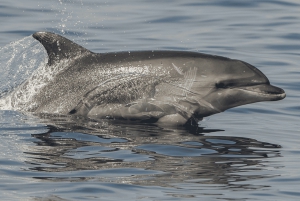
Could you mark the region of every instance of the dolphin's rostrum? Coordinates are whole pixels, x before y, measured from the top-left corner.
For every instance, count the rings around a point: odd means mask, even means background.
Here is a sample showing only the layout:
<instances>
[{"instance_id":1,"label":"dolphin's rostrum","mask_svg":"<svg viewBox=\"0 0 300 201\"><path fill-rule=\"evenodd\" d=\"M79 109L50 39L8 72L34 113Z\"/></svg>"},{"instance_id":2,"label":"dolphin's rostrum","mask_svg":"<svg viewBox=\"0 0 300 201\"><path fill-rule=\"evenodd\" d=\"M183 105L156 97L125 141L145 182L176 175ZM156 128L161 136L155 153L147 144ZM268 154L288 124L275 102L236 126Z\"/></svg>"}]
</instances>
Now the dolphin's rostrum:
<instances>
[{"instance_id":1,"label":"dolphin's rostrum","mask_svg":"<svg viewBox=\"0 0 300 201\"><path fill-rule=\"evenodd\" d=\"M271 85L267 77L255 67L245 62L223 57L192 52L178 51L144 51L128 52L94 53L57 34L46 32L38 32L32 35L45 47L48 55L48 68L58 67L62 70L45 86L35 95L34 100L37 104L31 111L39 113L50 113L57 111L64 114L83 115L92 118L108 118L134 120L145 122L152 122L182 125L189 123L195 123L204 117L221 112L233 107L256 102L282 100L285 96L285 92L281 89Z\"/></svg>"}]
</instances>

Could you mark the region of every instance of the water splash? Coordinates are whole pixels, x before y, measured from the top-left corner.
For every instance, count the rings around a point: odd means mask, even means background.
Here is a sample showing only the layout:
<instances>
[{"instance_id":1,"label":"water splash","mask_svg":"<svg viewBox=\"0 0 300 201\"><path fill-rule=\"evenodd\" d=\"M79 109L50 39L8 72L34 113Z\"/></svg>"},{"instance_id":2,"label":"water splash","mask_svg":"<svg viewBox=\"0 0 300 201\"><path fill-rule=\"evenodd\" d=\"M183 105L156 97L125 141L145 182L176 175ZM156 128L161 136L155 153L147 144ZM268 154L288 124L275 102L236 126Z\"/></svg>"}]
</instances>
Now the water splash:
<instances>
[{"instance_id":1,"label":"water splash","mask_svg":"<svg viewBox=\"0 0 300 201\"><path fill-rule=\"evenodd\" d=\"M30 77L35 70L41 65L45 65L47 57L47 54L45 50L31 35L20 40L11 43L7 45L0 49L0 97L4 96L18 86L23 82L29 77Z\"/></svg>"},{"instance_id":2,"label":"water splash","mask_svg":"<svg viewBox=\"0 0 300 201\"><path fill-rule=\"evenodd\" d=\"M33 76L35 71L39 68L45 68L47 60L47 54L45 50L39 42L35 40L31 35L20 40L11 43L7 45L0 49L0 109L4 110L13 109L14 104L11 104L17 99L23 101L27 100L28 102L28 97L21 96L21 91L23 95L28 91L21 87L25 82L29 78ZM43 70L41 74L40 72L38 77L43 76ZM29 84L28 87L32 87ZM15 90L19 88L21 90ZM14 96L18 96L17 98ZM31 89L35 90L34 88Z\"/></svg>"}]
</instances>

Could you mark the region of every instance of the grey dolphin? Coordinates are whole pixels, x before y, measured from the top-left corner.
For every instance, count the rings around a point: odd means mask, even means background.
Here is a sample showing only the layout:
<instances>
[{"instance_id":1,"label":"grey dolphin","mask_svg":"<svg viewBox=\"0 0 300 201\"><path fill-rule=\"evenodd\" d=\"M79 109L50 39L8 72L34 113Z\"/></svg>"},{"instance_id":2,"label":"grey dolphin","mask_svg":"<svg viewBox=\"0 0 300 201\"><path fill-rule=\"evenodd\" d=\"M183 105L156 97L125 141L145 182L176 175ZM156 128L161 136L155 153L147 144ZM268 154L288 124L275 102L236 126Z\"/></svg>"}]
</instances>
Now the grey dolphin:
<instances>
[{"instance_id":1,"label":"grey dolphin","mask_svg":"<svg viewBox=\"0 0 300 201\"><path fill-rule=\"evenodd\" d=\"M128 52L94 53L59 35L47 32L38 32L33 35L45 48L49 57L47 67L51 68L58 67L62 70L45 86L35 95L36 107L30 111L41 113L50 113L60 107L59 113L86 116L92 118L108 118L134 120L146 122L168 123L178 125L183 125L187 123L196 123L204 117L218 113L234 107L255 102L280 100L285 98L285 92L280 88L271 85L267 77L255 67L243 61L217 56L193 52L179 51L144 51Z\"/></svg>"}]
</instances>

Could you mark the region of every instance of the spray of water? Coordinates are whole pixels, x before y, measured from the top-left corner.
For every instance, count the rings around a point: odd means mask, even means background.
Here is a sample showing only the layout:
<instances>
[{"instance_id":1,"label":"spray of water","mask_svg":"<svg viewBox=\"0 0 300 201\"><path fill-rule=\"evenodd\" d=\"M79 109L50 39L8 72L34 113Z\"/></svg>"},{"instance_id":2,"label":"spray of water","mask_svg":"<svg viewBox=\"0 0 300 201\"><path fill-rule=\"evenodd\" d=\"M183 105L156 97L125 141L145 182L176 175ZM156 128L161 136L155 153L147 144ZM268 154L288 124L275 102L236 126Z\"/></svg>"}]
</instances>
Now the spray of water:
<instances>
[{"instance_id":1,"label":"spray of water","mask_svg":"<svg viewBox=\"0 0 300 201\"><path fill-rule=\"evenodd\" d=\"M39 42L35 40L31 35L20 40L11 43L7 45L0 49L0 97L3 97L14 89L31 76L34 71L40 66L45 64L47 57L47 53L39 43Z\"/></svg>"},{"instance_id":2,"label":"spray of water","mask_svg":"<svg viewBox=\"0 0 300 201\"><path fill-rule=\"evenodd\" d=\"M38 85L36 87L32 87L32 83L27 80L38 80L33 78L34 76L40 79L44 79L45 76L49 76L45 71L47 59L47 54L45 50L39 42L35 40L31 35L20 40L11 43L7 45L0 49L0 109L4 110L17 109L21 108L14 108L20 104L16 102L30 102L30 96L34 95L31 93L41 87L42 82L40 83L34 82ZM31 91L32 92L26 95L27 91Z\"/></svg>"}]
</instances>

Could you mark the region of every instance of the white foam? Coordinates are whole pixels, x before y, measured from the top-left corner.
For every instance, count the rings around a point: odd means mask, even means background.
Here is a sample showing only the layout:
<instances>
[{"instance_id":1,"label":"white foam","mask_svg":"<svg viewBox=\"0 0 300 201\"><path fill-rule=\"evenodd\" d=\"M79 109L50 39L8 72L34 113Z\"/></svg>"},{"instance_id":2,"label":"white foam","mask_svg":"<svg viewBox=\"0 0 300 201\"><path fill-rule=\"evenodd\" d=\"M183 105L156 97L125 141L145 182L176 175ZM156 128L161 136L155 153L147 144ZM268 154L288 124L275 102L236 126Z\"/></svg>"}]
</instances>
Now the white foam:
<instances>
[{"instance_id":1,"label":"white foam","mask_svg":"<svg viewBox=\"0 0 300 201\"><path fill-rule=\"evenodd\" d=\"M24 109L24 105L28 106L28 104L31 100L31 98L35 92L45 84L42 80L49 76L49 74L46 69L47 54L43 46L36 40L32 36L28 36L20 40L11 43L7 45L0 49L0 109L5 110L15 110Z\"/></svg>"},{"instance_id":2,"label":"white foam","mask_svg":"<svg viewBox=\"0 0 300 201\"><path fill-rule=\"evenodd\" d=\"M45 50L31 35L20 40L11 43L7 45L0 49L0 95L3 96L4 94L9 92L26 80L37 68L45 63L47 58L47 54Z\"/></svg>"}]
</instances>

